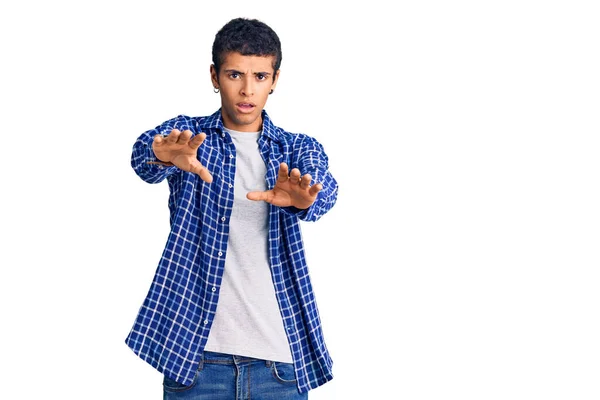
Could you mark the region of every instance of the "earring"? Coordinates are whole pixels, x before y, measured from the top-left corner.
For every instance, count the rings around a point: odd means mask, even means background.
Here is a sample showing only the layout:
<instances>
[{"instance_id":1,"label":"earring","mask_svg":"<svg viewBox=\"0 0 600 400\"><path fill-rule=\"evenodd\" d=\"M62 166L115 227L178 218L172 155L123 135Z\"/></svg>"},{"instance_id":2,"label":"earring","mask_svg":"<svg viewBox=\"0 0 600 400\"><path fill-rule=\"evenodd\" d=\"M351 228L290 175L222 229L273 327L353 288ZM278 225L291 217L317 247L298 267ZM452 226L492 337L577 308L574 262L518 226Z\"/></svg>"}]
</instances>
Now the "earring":
<instances>
[{"instance_id":1,"label":"earring","mask_svg":"<svg viewBox=\"0 0 600 400\"><path fill-rule=\"evenodd\" d=\"M220 88L214 87L213 89L214 93L219 93L220 90L218 89Z\"/></svg>"},{"instance_id":2,"label":"earring","mask_svg":"<svg viewBox=\"0 0 600 400\"><path fill-rule=\"evenodd\" d=\"M269 93L269 94L273 94L274 90L272 88Z\"/></svg>"}]
</instances>

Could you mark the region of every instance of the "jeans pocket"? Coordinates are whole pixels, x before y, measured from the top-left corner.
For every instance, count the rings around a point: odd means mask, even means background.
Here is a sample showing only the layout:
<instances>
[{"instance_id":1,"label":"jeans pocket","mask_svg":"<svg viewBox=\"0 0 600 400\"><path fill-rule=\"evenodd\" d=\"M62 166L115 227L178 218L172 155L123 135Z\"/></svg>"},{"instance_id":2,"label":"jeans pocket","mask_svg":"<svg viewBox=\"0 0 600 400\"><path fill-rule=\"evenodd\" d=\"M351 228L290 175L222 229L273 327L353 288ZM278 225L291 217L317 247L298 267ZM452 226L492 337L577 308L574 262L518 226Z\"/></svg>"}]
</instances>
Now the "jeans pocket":
<instances>
[{"instance_id":1,"label":"jeans pocket","mask_svg":"<svg viewBox=\"0 0 600 400\"><path fill-rule=\"evenodd\" d=\"M163 379L163 387L166 392L171 392L173 393L186 391L192 389L196 384L198 377L199 371L196 371L196 373L191 384L187 385L180 384L180 383L170 378L165 375Z\"/></svg>"},{"instance_id":2,"label":"jeans pocket","mask_svg":"<svg viewBox=\"0 0 600 400\"><path fill-rule=\"evenodd\" d=\"M272 370L273 376L278 382L288 384L296 384L296 380L295 371L294 365L290 363L276 362L272 362Z\"/></svg>"}]
</instances>

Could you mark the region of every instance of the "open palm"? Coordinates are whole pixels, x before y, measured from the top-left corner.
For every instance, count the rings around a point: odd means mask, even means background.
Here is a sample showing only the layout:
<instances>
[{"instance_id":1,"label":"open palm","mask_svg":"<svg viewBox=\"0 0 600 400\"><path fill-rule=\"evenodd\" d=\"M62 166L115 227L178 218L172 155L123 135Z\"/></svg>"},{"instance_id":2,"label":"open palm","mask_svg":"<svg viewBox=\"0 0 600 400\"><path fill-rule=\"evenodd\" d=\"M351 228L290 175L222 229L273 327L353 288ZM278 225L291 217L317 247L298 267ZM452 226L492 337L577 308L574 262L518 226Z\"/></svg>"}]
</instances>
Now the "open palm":
<instances>
[{"instance_id":1,"label":"open palm","mask_svg":"<svg viewBox=\"0 0 600 400\"><path fill-rule=\"evenodd\" d=\"M316 199L318 192L323 189L320 183L309 186L312 179L309 173L302 176L299 170L295 168L288 174L288 167L286 163L281 163L279 169L278 177L275 185L272 189L260 192L249 192L246 198L256 201L263 201L281 207L287 207L292 206L301 209L305 209L311 206Z\"/></svg>"},{"instance_id":2,"label":"open palm","mask_svg":"<svg viewBox=\"0 0 600 400\"><path fill-rule=\"evenodd\" d=\"M192 133L189 129L182 132L174 128L166 138L160 135L156 135L153 140L152 148L156 156L161 162L156 162L159 164L174 165L182 170L194 173L200 176L204 182L211 183L213 179L209 171L197 160L197 150L204 141L207 136L203 133L196 135L192 138Z\"/></svg>"}]
</instances>

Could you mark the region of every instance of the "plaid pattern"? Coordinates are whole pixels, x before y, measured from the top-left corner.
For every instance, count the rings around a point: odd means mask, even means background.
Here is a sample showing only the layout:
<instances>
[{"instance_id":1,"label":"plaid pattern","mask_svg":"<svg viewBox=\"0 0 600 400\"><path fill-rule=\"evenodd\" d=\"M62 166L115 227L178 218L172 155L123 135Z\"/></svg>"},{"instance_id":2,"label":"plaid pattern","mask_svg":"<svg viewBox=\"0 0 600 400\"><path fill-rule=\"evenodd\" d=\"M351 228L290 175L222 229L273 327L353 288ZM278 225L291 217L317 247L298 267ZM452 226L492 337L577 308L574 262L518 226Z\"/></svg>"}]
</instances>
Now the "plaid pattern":
<instances>
[{"instance_id":1,"label":"plaid pattern","mask_svg":"<svg viewBox=\"0 0 600 400\"><path fill-rule=\"evenodd\" d=\"M215 314L227 249L228 223L233 204L236 151L230 136L224 131L220 110L207 117L191 117L180 115L141 135L134 144L131 161L134 170L145 182L158 183L166 178L170 187L169 205L171 230L149 290L125 342L137 355L166 376L185 385L192 383ZM294 361L299 391L304 392L319 386L332 379L332 361L323 338L320 319L307 269L300 229L300 221L316 221L335 204L338 189L336 181L328 170L328 159L321 144L307 135L289 133L274 125L263 109L263 130L258 142L260 152L267 166L266 185L271 188L275 185L279 164L286 161L290 168L298 168L302 174L310 173L314 183L320 182L323 187L314 204L307 210L270 206L269 255L276 294ZM147 163L156 160L151 144L156 134L167 135L174 128L182 130L190 129L195 135L203 131L208 136L198 150L198 158L214 177L211 184L204 183L197 175L180 170L176 167Z\"/></svg>"}]
</instances>

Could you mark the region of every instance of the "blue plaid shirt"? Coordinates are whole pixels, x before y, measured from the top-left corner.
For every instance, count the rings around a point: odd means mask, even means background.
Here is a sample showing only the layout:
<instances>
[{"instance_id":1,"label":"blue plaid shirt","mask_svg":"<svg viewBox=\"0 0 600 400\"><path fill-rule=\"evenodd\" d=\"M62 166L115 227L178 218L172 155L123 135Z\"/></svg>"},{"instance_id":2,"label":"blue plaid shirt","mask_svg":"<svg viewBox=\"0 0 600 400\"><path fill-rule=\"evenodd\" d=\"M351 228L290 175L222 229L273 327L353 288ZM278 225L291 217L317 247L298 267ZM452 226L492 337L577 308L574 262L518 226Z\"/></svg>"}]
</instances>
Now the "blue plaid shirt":
<instances>
[{"instance_id":1,"label":"blue plaid shirt","mask_svg":"<svg viewBox=\"0 0 600 400\"><path fill-rule=\"evenodd\" d=\"M227 250L229 222L234 200L235 148L231 138L224 130L221 114L220 110L207 117L191 117L180 115L141 135L134 144L131 162L134 171L147 183L158 183L167 178L169 186L170 233L149 290L125 342L137 355L166 376L185 385L192 384L215 315ZM306 210L269 206L269 257L276 295L294 362L299 392L304 392L319 386L332 379L332 362L323 337L320 319L306 263L299 221L316 221L336 203L338 184L328 170L328 158L321 144L307 135L289 133L274 125L263 109L263 129L258 141L260 153L267 166L266 185L271 188L275 185L280 162L286 162L290 168L298 168L302 174L311 174L314 183L321 183L323 187L313 205ZM207 184L196 175L174 167L147 163L157 160L152 149L153 137L157 134L167 135L174 128L181 130L191 130L193 134L206 133L206 139L198 150L198 159L213 174L213 183Z\"/></svg>"}]
</instances>

